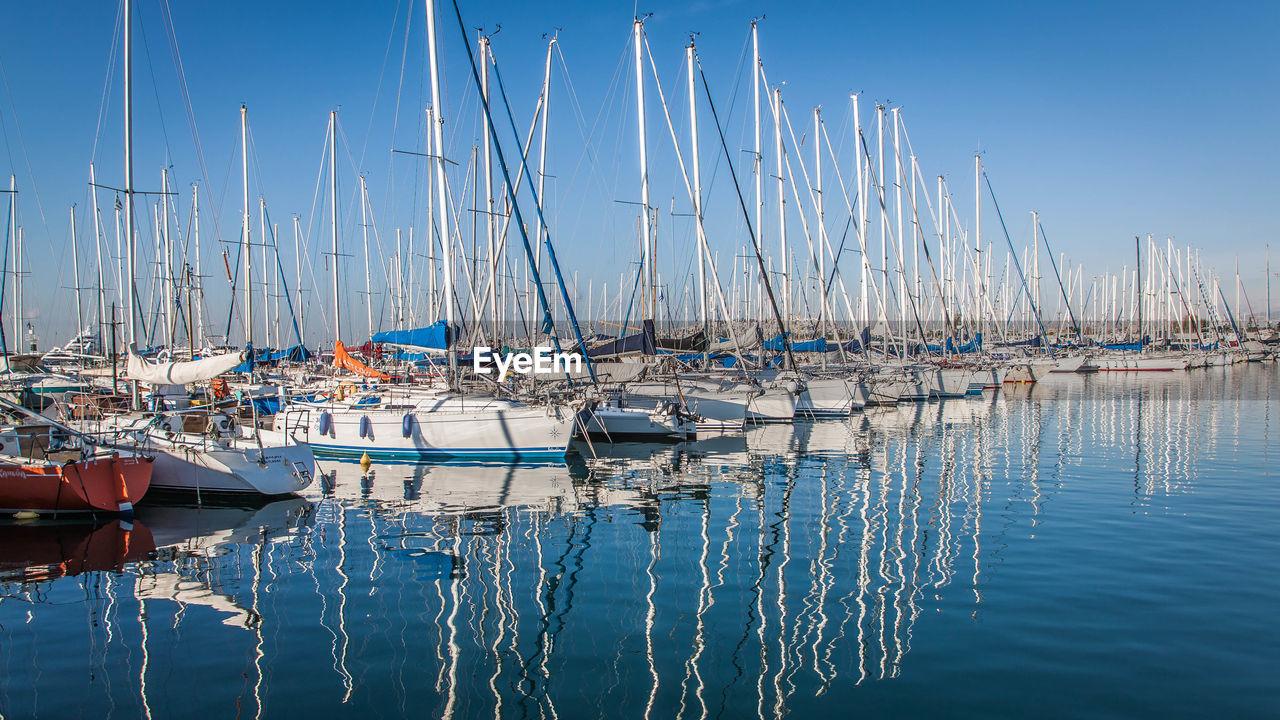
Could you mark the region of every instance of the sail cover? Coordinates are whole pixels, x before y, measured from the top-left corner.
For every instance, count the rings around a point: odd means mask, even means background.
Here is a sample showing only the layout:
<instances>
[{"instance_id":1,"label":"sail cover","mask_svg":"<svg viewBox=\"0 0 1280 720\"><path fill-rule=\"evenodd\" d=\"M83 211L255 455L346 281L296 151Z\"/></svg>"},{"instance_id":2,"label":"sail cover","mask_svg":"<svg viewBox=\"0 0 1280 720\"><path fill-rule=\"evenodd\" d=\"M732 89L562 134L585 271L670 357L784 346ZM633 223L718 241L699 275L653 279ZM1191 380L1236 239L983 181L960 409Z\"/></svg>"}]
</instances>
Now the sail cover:
<instances>
[{"instance_id":1,"label":"sail cover","mask_svg":"<svg viewBox=\"0 0 1280 720\"><path fill-rule=\"evenodd\" d=\"M232 352L191 361L170 361L164 362L150 361L138 354L135 344L129 344L126 378L156 385L160 384L183 385L210 380L229 371L245 361L245 352Z\"/></svg>"},{"instance_id":2,"label":"sail cover","mask_svg":"<svg viewBox=\"0 0 1280 720\"><path fill-rule=\"evenodd\" d=\"M389 375L369 367L349 354L341 341L337 341L335 345L333 363L334 367L341 367L365 377L378 379L384 381L389 380Z\"/></svg>"},{"instance_id":3,"label":"sail cover","mask_svg":"<svg viewBox=\"0 0 1280 720\"><path fill-rule=\"evenodd\" d=\"M375 333L371 339L373 343L381 343L434 350L446 350L451 345L455 333L451 332L445 321L441 320L427 327L404 330L387 331Z\"/></svg>"}]
</instances>

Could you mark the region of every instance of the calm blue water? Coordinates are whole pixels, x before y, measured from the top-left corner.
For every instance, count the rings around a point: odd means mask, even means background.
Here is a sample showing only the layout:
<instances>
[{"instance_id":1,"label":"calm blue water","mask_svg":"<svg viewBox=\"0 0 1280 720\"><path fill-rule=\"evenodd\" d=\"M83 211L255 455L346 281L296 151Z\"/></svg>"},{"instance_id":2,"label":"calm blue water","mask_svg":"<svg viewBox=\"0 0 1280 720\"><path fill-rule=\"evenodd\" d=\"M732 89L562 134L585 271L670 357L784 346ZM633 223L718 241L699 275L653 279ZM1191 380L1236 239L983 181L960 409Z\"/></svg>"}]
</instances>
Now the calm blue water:
<instances>
[{"instance_id":1,"label":"calm blue water","mask_svg":"<svg viewBox=\"0 0 1280 720\"><path fill-rule=\"evenodd\" d=\"M5 718L319 717L722 718L869 714L900 717L1275 717L1280 707L1280 494L1273 469L1280 374L1271 364L1167 375L1062 377L965 400L871 411L845 422L755 428L746 434L675 446L599 445L562 467L375 466L367 479L353 464L323 464L335 476L303 497L252 508L146 507L133 530L41 525L0 529L0 710Z\"/></svg>"}]
</instances>

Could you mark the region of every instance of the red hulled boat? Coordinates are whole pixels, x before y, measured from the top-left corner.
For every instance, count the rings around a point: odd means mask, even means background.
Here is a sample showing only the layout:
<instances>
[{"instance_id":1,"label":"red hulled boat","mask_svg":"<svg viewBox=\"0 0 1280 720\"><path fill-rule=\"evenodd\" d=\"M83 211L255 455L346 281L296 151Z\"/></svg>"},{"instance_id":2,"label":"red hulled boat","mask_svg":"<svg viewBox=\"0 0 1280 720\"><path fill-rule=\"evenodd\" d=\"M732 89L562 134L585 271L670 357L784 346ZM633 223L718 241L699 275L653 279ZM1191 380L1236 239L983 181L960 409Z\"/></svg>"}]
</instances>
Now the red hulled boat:
<instances>
[{"instance_id":1,"label":"red hulled boat","mask_svg":"<svg viewBox=\"0 0 1280 720\"><path fill-rule=\"evenodd\" d=\"M131 513L134 504L143 498L150 486L153 466L152 458L118 453L113 453L68 460L62 463L9 456L0 456L0 508L10 511Z\"/></svg>"}]
</instances>

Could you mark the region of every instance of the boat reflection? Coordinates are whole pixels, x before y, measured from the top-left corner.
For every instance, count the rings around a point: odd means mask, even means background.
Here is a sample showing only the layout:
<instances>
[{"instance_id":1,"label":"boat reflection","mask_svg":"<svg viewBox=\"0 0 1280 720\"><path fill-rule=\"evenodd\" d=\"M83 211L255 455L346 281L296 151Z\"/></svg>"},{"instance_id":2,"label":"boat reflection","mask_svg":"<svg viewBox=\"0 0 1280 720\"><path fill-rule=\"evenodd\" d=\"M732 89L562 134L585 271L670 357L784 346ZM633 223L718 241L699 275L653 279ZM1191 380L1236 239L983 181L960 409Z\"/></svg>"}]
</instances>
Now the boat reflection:
<instances>
[{"instance_id":1,"label":"boat reflection","mask_svg":"<svg viewBox=\"0 0 1280 720\"><path fill-rule=\"evenodd\" d=\"M72 577L88 572L120 571L125 564L147 558L156 549L152 533L144 523L113 519L100 523L87 522L81 518L69 522L42 518L34 521L11 521L0 524L0 582L23 585L48 582L64 577Z\"/></svg>"}]
</instances>

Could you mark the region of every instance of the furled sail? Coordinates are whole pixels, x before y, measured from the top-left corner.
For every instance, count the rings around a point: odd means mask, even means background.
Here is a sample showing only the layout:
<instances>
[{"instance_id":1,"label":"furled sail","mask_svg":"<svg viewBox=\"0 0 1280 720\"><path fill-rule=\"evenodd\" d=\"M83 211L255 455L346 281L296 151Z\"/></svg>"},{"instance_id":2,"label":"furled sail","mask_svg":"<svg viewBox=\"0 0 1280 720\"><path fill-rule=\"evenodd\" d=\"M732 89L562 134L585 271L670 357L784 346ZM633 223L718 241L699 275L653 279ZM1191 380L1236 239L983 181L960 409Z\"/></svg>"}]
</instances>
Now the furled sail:
<instances>
[{"instance_id":1,"label":"furled sail","mask_svg":"<svg viewBox=\"0 0 1280 720\"><path fill-rule=\"evenodd\" d=\"M443 351L451 346L456 333L451 331L445 321L441 320L427 327L404 330L387 331L375 333L370 340L374 343L382 343L422 349Z\"/></svg>"},{"instance_id":2,"label":"furled sail","mask_svg":"<svg viewBox=\"0 0 1280 720\"><path fill-rule=\"evenodd\" d=\"M384 381L389 380L389 375L372 368L350 355L341 341L337 341L335 345L333 363L334 367L341 367L365 377L377 379Z\"/></svg>"},{"instance_id":3,"label":"furled sail","mask_svg":"<svg viewBox=\"0 0 1280 720\"><path fill-rule=\"evenodd\" d=\"M189 361L151 361L139 355L134 344L129 344L126 378L154 384L185 385L210 380L229 371L245 361L245 352L232 352Z\"/></svg>"},{"instance_id":4,"label":"furled sail","mask_svg":"<svg viewBox=\"0 0 1280 720\"><path fill-rule=\"evenodd\" d=\"M762 343L762 333L758 325L752 324L742 334L738 336L736 345L732 339L723 339L710 343L708 348L709 352L732 352L738 349L744 350L751 350L758 349Z\"/></svg>"}]
</instances>

